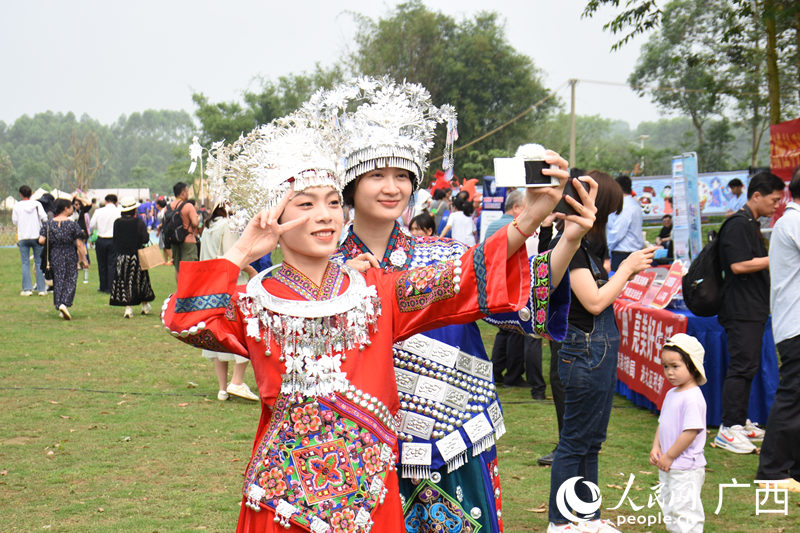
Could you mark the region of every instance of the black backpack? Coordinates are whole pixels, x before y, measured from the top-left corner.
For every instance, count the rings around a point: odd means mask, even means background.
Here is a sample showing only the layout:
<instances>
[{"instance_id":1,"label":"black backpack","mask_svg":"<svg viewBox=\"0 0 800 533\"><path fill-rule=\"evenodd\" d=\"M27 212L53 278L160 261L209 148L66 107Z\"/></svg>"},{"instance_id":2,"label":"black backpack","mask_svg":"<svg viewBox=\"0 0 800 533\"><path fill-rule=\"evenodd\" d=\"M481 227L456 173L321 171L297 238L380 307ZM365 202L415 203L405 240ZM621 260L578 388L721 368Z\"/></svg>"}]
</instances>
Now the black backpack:
<instances>
[{"instance_id":1,"label":"black backpack","mask_svg":"<svg viewBox=\"0 0 800 533\"><path fill-rule=\"evenodd\" d=\"M164 236L165 247L168 248L175 244L183 243L189 233L184 227L182 218L181 211L187 202L183 201L176 209L172 209L170 204L167 205L162 225L162 233Z\"/></svg>"},{"instance_id":2,"label":"black backpack","mask_svg":"<svg viewBox=\"0 0 800 533\"><path fill-rule=\"evenodd\" d=\"M718 232L693 260L682 280L682 292L685 305L694 315L707 317L718 315L721 308L723 291L725 284L725 273L720 260L720 247L719 242L723 229L729 220L737 216L746 216L737 212L724 221Z\"/></svg>"}]
</instances>

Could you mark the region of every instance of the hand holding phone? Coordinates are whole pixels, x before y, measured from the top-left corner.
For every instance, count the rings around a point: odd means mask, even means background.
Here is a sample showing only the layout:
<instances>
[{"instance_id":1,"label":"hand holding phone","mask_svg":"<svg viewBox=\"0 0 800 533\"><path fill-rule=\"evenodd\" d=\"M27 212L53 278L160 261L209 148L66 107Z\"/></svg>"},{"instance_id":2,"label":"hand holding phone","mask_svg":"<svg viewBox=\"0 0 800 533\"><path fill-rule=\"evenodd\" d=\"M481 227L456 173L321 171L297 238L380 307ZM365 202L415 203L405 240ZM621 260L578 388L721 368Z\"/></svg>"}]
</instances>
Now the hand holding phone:
<instances>
[{"instance_id":1,"label":"hand holding phone","mask_svg":"<svg viewBox=\"0 0 800 533\"><path fill-rule=\"evenodd\" d=\"M575 210L568 203L563 197L553 210L553 212L563 213L567 215L576 214ZM573 179L571 178L566 183L563 194L564 197L569 196L576 200L578 203L582 203L579 195L573 185ZM590 189L589 184L583 181L578 180L586 191L588 193Z\"/></svg>"}]
</instances>

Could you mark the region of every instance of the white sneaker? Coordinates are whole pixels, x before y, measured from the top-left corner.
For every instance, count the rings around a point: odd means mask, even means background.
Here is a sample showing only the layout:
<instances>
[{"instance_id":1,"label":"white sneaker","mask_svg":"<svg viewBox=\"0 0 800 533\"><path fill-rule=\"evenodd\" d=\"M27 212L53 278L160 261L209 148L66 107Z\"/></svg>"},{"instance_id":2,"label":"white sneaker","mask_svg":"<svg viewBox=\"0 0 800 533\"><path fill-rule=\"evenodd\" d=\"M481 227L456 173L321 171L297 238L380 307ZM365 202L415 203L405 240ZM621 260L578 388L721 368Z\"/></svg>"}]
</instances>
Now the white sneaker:
<instances>
[{"instance_id":1,"label":"white sneaker","mask_svg":"<svg viewBox=\"0 0 800 533\"><path fill-rule=\"evenodd\" d=\"M570 523L559 525L557 525L551 522L548 526L547 533L575 532L579 531Z\"/></svg>"},{"instance_id":2,"label":"white sneaker","mask_svg":"<svg viewBox=\"0 0 800 533\"><path fill-rule=\"evenodd\" d=\"M141 314L143 315L147 315L150 313L151 309L151 305L149 302L145 302L141 304Z\"/></svg>"},{"instance_id":3,"label":"white sneaker","mask_svg":"<svg viewBox=\"0 0 800 533\"><path fill-rule=\"evenodd\" d=\"M744 434L748 439L755 440L763 440L765 435L765 430L761 428L755 423L751 422L748 418L744 427Z\"/></svg>"},{"instance_id":4,"label":"white sneaker","mask_svg":"<svg viewBox=\"0 0 800 533\"><path fill-rule=\"evenodd\" d=\"M614 527L610 521L599 519L583 522L574 525L575 531L582 533L621 533L621 531Z\"/></svg>"},{"instance_id":5,"label":"white sneaker","mask_svg":"<svg viewBox=\"0 0 800 533\"><path fill-rule=\"evenodd\" d=\"M721 425L718 433L713 442L716 446L734 453L743 454L748 454L753 453L756 449L755 445L745 436L744 428L740 425L734 425L730 427L726 427Z\"/></svg>"},{"instance_id":6,"label":"white sneaker","mask_svg":"<svg viewBox=\"0 0 800 533\"><path fill-rule=\"evenodd\" d=\"M125 309L124 314L124 318L132 318L133 314L132 308L130 306L126 306Z\"/></svg>"},{"instance_id":7,"label":"white sneaker","mask_svg":"<svg viewBox=\"0 0 800 533\"><path fill-rule=\"evenodd\" d=\"M29 290L24 290L20 292L20 296L31 296L33 292Z\"/></svg>"},{"instance_id":8,"label":"white sneaker","mask_svg":"<svg viewBox=\"0 0 800 533\"><path fill-rule=\"evenodd\" d=\"M255 401L259 400L259 397L252 392L246 383L236 385L229 383L227 386L227 393L236 396L240 397L244 399Z\"/></svg>"},{"instance_id":9,"label":"white sneaker","mask_svg":"<svg viewBox=\"0 0 800 533\"><path fill-rule=\"evenodd\" d=\"M227 400L229 397L228 393L224 390L219 390L217 396L218 400L223 401Z\"/></svg>"},{"instance_id":10,"label":"white sneaker","mask_svg":"<svg viewBox=\"0 0 800 533\"><path fill-rule=\"evenodd\" d=\"M38 291L38 296L47 296L49 293L46 291L40 291L39 293Z\"/></svg>"},{"instance_id":11,"label":"white sneaker","mask_svg":"<svg viewBox=\"0 0 800 533\"><path fill-rule=\"evenodd\" d=\"M71 315L69 312L68 308L63 304L61 304L58 308L58 310L62 318L66 320L71 320Z\"/></svg>"}]
</instances>

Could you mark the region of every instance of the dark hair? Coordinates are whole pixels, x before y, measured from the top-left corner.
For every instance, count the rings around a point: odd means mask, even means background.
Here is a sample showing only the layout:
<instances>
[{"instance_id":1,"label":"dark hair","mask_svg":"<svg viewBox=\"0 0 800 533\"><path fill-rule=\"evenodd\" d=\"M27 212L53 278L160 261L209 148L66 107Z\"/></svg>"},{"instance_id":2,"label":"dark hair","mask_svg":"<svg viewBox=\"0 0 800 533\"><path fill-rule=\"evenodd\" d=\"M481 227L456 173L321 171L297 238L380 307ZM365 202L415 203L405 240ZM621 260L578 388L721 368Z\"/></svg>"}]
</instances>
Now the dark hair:
<instances>
[{"instance_id":1,"label":"dark hair","mask_svg":"<svg viewBox=\"0 0 800 533\"><path fill-rule=\"evenodd\" d=\"M571 168L570 170L569 168L570 179L578 178L582 176L586 175L586 171L584 169L578 168Z\"/></svg>"},{"instance_id":2,"label":"dark hair","mask_svg":"<svg viewBox=\"0 0 800 533\"><path fill-rule=\"evenodd\" d=\"M665 214L662 216L662 220L666 218L668 218L672 219L672 215L670 214Z\"/></svg>"},{"instance_id":3,"label":"dark hair","mask_svg":"<svg viewBox=\"0 0 800 533\"><path fill-rule=\"evenodd\" d=\"M594 240L598 240L602 237L602 242L605 242L605 232L608 218L611 213L620 214L623 204L623 192L618 182L613 179L609 174L598 170L593 170L588 173L597 183L598 187L597 196L595 202L597 210L594 224L589 234L594 236Z\"/></svg>"},{"instance_id":4,"label":"dark hair","mask_svg":"<svg viewBox=\"0 0 800 533\"><path fill-rule=\"evenodd\" d=\"M67 199L60 198L55 201L54 208L54 215L58 215L67 209L67 208L72 206L72 201Z\"/></svg>"},{"instance_id":5,"label":"dark hair","mask_svg":"<svg viewBox=\"0 0 800 533\"><path fill-rule=\"evenodd\" d=\"M360 176L353 180L346 185L342 191L342 197L344 205L351 207L355 207L354 196L355 198L356 185L360 178Z\"/></svg>"},{"instance_id":6,"label":"dark hair","mask_svg":"<svg viewBox=\"0 0 800 533\"><path fill-rule=\"evenodd\" d=\"M111 203L117 203L118 199L116 195L114 194L107 194L105 197L105 202L106 204Z\"/></svg>"},{"instance_id":7,"label":"dark hair","mask_svg":"<svg viewBox=\"0 0 800 533\"><path fill-rule=\"evenodd\" d=\"M628 195L632 194L632 182L630 176L624 175L619 175L616 179L616 181L620 186L624 194Z\"/></svg>"},{"instance_id":8,"label":"dark hair","mask_svg":"<svg viewBox=\"0 0 800 533\"><path fill-rule=\"evenodd\" d=\"M669 344L663 347L662 352L667 350L675 352L679 354L683 362L696 382L698 382L702 379L702 375L694 364L690 356L682 349L677 346Z\"/></svg>"},{"instance_id":9,"label":"dark hair","mask_svg":"<svg viewBox=\"0 0 800 533\"><path fill-rule=\"evenodd\" d=\"M783 191L785 184L779 177L767 171L761 171L754 175L749 181L747 196L748 200L757 192L761 193L762 196L766 196L776 191Z\"/></svg>"},{"instance_id":10,"label":"dark hair","mask_svg":"<svg viewBox=\"0 0 800 533\"><path fill-rule=\"evenodd\" d=\"M789 191L793 199L800 198L800 164L794 171L792 179L789 184Z\"/></svg>"},{"instance_id":11,"label":"dark hair","mask_svg":"<svg viewBox=\"0 0 800 533\"><path fill-rule=\"evenodd\" d=\"M464 215L469 217L470 216L474 213L474 207L471 201L465 200L460 207L459 210L464 213Z\"/></svg>"},{"instance_id":12,"label":"dark hair","mask_svg":"<svg viewBox=\"0 0 800 533\"><path fill-rule=\"evenodd\" d=\"M728 187L732 188L733 187L742 187L744 186L743 182L740 179L736 178L732 178L728 183Z\"/></svg>"},{"instance_id":13,"label":"dark hair","mask_svg":"<svg viewBox=\"0 0 800 533\"><path fill-rule=\"evenodd\" d=\"M207 218L205 222L205 226L206 228L210 227L211 222L217 217L227 217L228 213L224 205L220 204L215 204L214 209Z\"/></svg>"},{"instance_id":14,"label":"dark hair","mask_svg":"<svg viewBox=\"0 0 800 533\"><path fill-rule=\"evenodd\" d=\"M177 197L182 194L182 192L189 186L184 182L178 181L173 187L173 192L175 197Z\"/></svg>"},{"instance_id":15,"label":"dark hair","mask_svg":"<svg viewBox=\"0 0 800 533\"><path fill-rule=\"evenodd\" d=\"M409 223L409 229L411 229L412 225L415 225L420 229L426 232L429 230L431 231L430 235L435 235L436 230L434 218L427 212L423 212L418 215L412 218Z\"/></svg>"},{"instance_id":16,"label":"dark hair","mask_svg":"<svg viewBox=\"0 0 800 533\"><path fill-rule=\"evenodd\" d=\"M132 208L121 212L120 216L124 218L132 218L136 217L137 213L137 212L136 208Z\"/></svg>"},{"instance_id":17,"label":"dark hair","mask_svg":"<svg viewBox=\"0 0 800 533\"><path fill-rule=\"evenodd\" d=\"M24 198L30 198L32 194L32 191L30 187L26 185L23 185L19 187L19 194Z\"/></svg>"},{"instance_id":18,"label":"dark hair","mask_svg":"<svg viewBox=\"0 0 800 533\"><path fill-rule=\"evenodd\" d=\"M166 207L167 203L166 199L162 198L158 198L156 202L157 205L162 208Z\"/></svg>"},{"instance_id":19,"label":"dark hair","mask_svg":"<svg viewBox=\"0 0 800 533\"><path fill-rule=\"evenodd\" d=\"M441 189L435 189L432 196L433 200L443 200L446 196L445 190Z\"/></svg>"}]
</instances>

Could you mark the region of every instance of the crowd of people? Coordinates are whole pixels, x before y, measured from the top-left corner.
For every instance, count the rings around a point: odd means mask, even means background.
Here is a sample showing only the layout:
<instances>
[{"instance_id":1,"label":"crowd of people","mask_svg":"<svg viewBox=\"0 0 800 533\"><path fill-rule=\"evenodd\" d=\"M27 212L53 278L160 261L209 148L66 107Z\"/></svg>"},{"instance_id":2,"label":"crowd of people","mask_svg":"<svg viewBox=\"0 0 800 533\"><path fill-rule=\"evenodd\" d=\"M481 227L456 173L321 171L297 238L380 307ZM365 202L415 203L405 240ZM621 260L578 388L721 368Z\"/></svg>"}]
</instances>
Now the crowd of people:
<instances>
[{"instance_id":1,"label":"crowd of people","mask_svg":"<svg viewBox=\"0 0 800 533\"><path fill-rule=\"evenodd\" d=\"M495 442L506 430L496 388L528 386L533 400L545 400L547 387L542 371L542 340L550 344L549 382L558 422L558 445L538 462L551 467L548 531L618 532L600 513L560 507L557 495L572 478L584 479L575 488L579 500L593 501L591 486L600 486L598 462L612 411L620 336L612 306L629 279L658 262L670 262L674 251L669 214L653 246L643 240L641 207L633 198L630 177L571 170L558 154L547 151L545 173L558 179L559 186L511 190L505 198L504 213L480 234L481 197L473 187L440 177L422 189L434 127L444 122L452 143L456 116L449 106L434 107L423 87L384 80L358 80L316 94L291 116L260 127L230 145L217 145L206 166L222 192L206 217L194 204L187 183L175 184L172 198L148 202L108 195L99 209L83 197L37 203L26 185L14 210L22 265L22 296L49 295L45 272L52 280L54 306L69 321L80 267L88 274L89 246L94 246L100 291L130 319L137 304L146 315L155 297L147 270L142 270L138 252L154 238L174 268L178 289L168 300L162 321L177 339L199 348L214 364L220 401L232 395L261 402L263 411L244 485L238 531L473 531L502 532L502 503ZM723 418L714 445L733 453L750 453L763 438L757 478L800 493L798 354L800 350L800 166L788 187L793 199L776 225L768 253L757 219L773 215L785 183L768 171L751 176L748 187L733 182L729 219L718 236L726 282L719 320L727 335L730 361L722 392ZM694 337L678 333L665 341L660 355L666 380L672 387L664 400L648 460L659 469L665 520L669 531L702 531L706 430L704 347ZM770 313L781 361L780 384L765 430L747 419L750 385L759 368L765 324ZM475 322L479 318L499 326L490 359ZM553 212L571 179L578 198L564 197L574 214ZM243 380L250 363L259 389L255 394ZM279 246L285 262L272 268L268 255ZM34 256L35 287L29 264Z\"/></svg>"}]
</instances>

